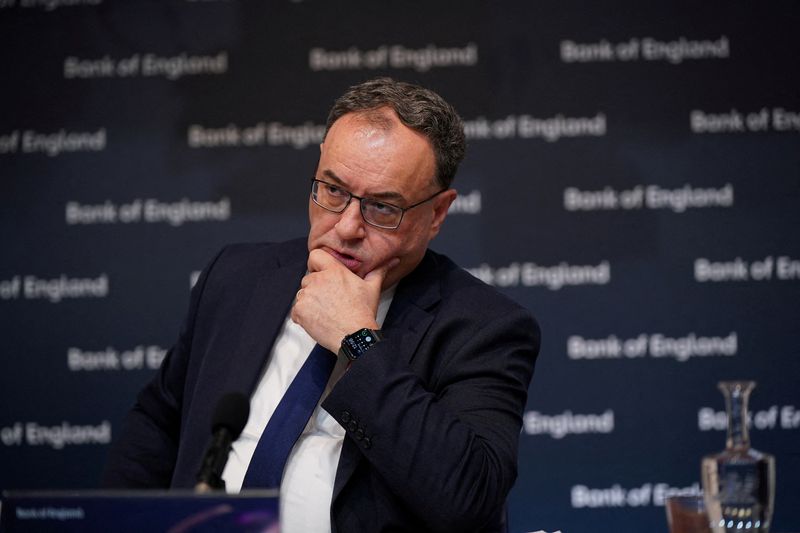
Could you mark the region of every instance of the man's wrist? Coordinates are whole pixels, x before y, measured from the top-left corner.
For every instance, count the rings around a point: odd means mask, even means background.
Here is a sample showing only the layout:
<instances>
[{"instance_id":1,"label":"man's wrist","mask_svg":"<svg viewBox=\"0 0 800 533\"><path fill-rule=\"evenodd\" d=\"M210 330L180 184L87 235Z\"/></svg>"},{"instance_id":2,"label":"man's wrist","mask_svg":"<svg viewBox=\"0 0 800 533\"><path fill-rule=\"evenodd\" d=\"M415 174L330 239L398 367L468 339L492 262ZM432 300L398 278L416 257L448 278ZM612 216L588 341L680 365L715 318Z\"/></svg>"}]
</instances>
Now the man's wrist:
<instances>
[{"instance_id":1,"label":"man's wrist","mask_svg":"<svg viewBox=\"0 0 800 533\"><path fill-rule=\"evenodd\" d=\"M375 345L383 339L382 332L376 328L362 328L352 333L344 336L341 343L339 353L347 357L350 361L354 361L360 357Z\"/></svg>"}]
</instances>

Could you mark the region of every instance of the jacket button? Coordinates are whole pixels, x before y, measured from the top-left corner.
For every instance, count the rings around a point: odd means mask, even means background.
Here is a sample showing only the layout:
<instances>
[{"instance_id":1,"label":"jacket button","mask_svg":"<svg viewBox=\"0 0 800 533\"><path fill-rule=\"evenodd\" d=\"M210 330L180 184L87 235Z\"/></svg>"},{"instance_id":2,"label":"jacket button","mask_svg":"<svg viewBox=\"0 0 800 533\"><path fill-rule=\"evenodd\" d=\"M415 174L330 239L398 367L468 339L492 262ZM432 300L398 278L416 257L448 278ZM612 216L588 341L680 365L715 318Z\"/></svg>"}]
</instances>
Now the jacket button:
<instances>
[{"instance_id":1,"label":"jacket button","mask_svg":"<svg viewBox=\"0 0 800 533\"><path fill-rule=\"evenodd\" d=\"M355 438L358 440L362 440L360 439L364 438L364 432L363 428L358 428L355 432Z\"/></svg>"},{"instance_id":2,"label":"jacket button","mask_svg":"<svg viewBox=\"0 0 800 533\"><path fill-rule=\"evenodd\" d=\"M365 449L369 449L371 446L371 438L367 436L368 437L364 437L362 441L363 446Z\"/></svg>"},{"instance_id":3,"label":"jacket button","mask_svg":"<svg viewBox=\"0 0 800 533\"><path fill-rule=\"evenodd\" d=\"M346 410L342 412L341 417L341 421L346 424L351 420L351 413Z\"/></svg>"},{"instance_id":4,"label":"jacket button","mask_svg":"<svg viewBox=\"0 0 800 533\"><path fill-rule=\"evenodd\" d=\"M358 428L357 422L354 420L350 420L348 425L347 428L352 432L356 431Z\"/></svg>"}]
</instances>

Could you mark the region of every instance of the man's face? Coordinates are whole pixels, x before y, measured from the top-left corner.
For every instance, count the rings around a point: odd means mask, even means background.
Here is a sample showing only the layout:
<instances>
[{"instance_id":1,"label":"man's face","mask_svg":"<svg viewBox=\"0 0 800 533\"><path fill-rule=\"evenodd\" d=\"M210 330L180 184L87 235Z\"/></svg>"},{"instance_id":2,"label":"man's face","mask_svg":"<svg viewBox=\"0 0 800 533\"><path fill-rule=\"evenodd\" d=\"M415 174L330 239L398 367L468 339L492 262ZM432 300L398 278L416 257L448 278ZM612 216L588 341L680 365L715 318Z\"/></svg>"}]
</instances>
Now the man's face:
<instances>
[{"instance_id":1,"label":"man's face","mask_svg":"<svg viewBox=\"0 0 800 533\"><path fill-rule=\"evenodd\" d=\"M391 110L385 112L394 124L389 129L371 124L356 112L344 115L334 123L321 146L321 153L316 178L338 186L357 196L378 199L404 208L435 194L439 188L435 181L435 160L431 145L424 136L403 125ZM399 264L388 272L382 288L391 286L413 270L420 262L430 241L438 232L450 205L456 196L456 191L451 189L406 212L399 227L393 230L374 227L365 222L361 215L359 202L355 197L341 214L322 209L309 198L310 230L308 240L308 250L319 249L326 251L362 278L371 271L390 262L395 257L400 259Z\"/></svg>"}]
</instances>

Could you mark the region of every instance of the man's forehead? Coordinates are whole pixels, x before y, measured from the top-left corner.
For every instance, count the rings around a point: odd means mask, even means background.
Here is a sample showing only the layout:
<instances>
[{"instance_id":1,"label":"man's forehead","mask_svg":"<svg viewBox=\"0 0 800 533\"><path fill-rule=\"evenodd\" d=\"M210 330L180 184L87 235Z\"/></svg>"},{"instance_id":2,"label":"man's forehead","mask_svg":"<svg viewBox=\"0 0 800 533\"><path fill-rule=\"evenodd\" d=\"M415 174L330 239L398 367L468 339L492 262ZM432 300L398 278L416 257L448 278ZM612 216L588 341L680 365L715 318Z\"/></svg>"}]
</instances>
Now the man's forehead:
<instances>
[{"instance_id":1,"label":"man's forehead","mask_svg":"<svg viewBox=\"0 0 800 533\"><path fill-rule=\"evenodd\" d=\"M352 135L362 137L373 137L403 135L414 137L433 148L426 135L406 125L391 107L386 106L371 109L355 111L346 114L337 119L332 125L324 141L327 142L330 136L345 130Z\"/></svg>"},{"instance_id":2,"label":"man's forehead","mask_svg":"<svg viewBox=\"0 0 800 533\"><path fill-rule=\"evenodd\" d=\"M396 203L415 199L421 191L425 191L435 181L435 160L430 142L424 135L404 125L391 108L385 107L345 114L333 124L322 146L322 155L318 172L320 178L337 184L357 195L363 195Z\"/></svg>"}]
</instances>

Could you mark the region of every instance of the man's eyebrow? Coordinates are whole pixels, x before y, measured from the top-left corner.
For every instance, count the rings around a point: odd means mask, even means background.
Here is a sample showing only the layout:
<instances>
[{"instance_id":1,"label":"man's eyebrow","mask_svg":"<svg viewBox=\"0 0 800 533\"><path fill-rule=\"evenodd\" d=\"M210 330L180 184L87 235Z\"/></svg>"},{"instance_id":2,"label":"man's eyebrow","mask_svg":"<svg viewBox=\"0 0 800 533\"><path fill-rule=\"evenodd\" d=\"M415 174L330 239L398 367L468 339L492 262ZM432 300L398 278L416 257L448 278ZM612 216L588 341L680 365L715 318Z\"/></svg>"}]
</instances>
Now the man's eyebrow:
<instances>
[{"instance_id":1,"label":"man's eyebrow","mask_svg":"<svg viewBox=\"0 0 800 533\"><path fill-rule=\"evenodd\" d=\"M403 203L407 202L405 198L401 193L393 191L385 191L383 192L369 193L364 196L371 199L385 200L387 201L392 200ZM332 171L327 169L321 173L327 178L346 189L348 188L348 185Z\"/></svg>"}]
</instances>

